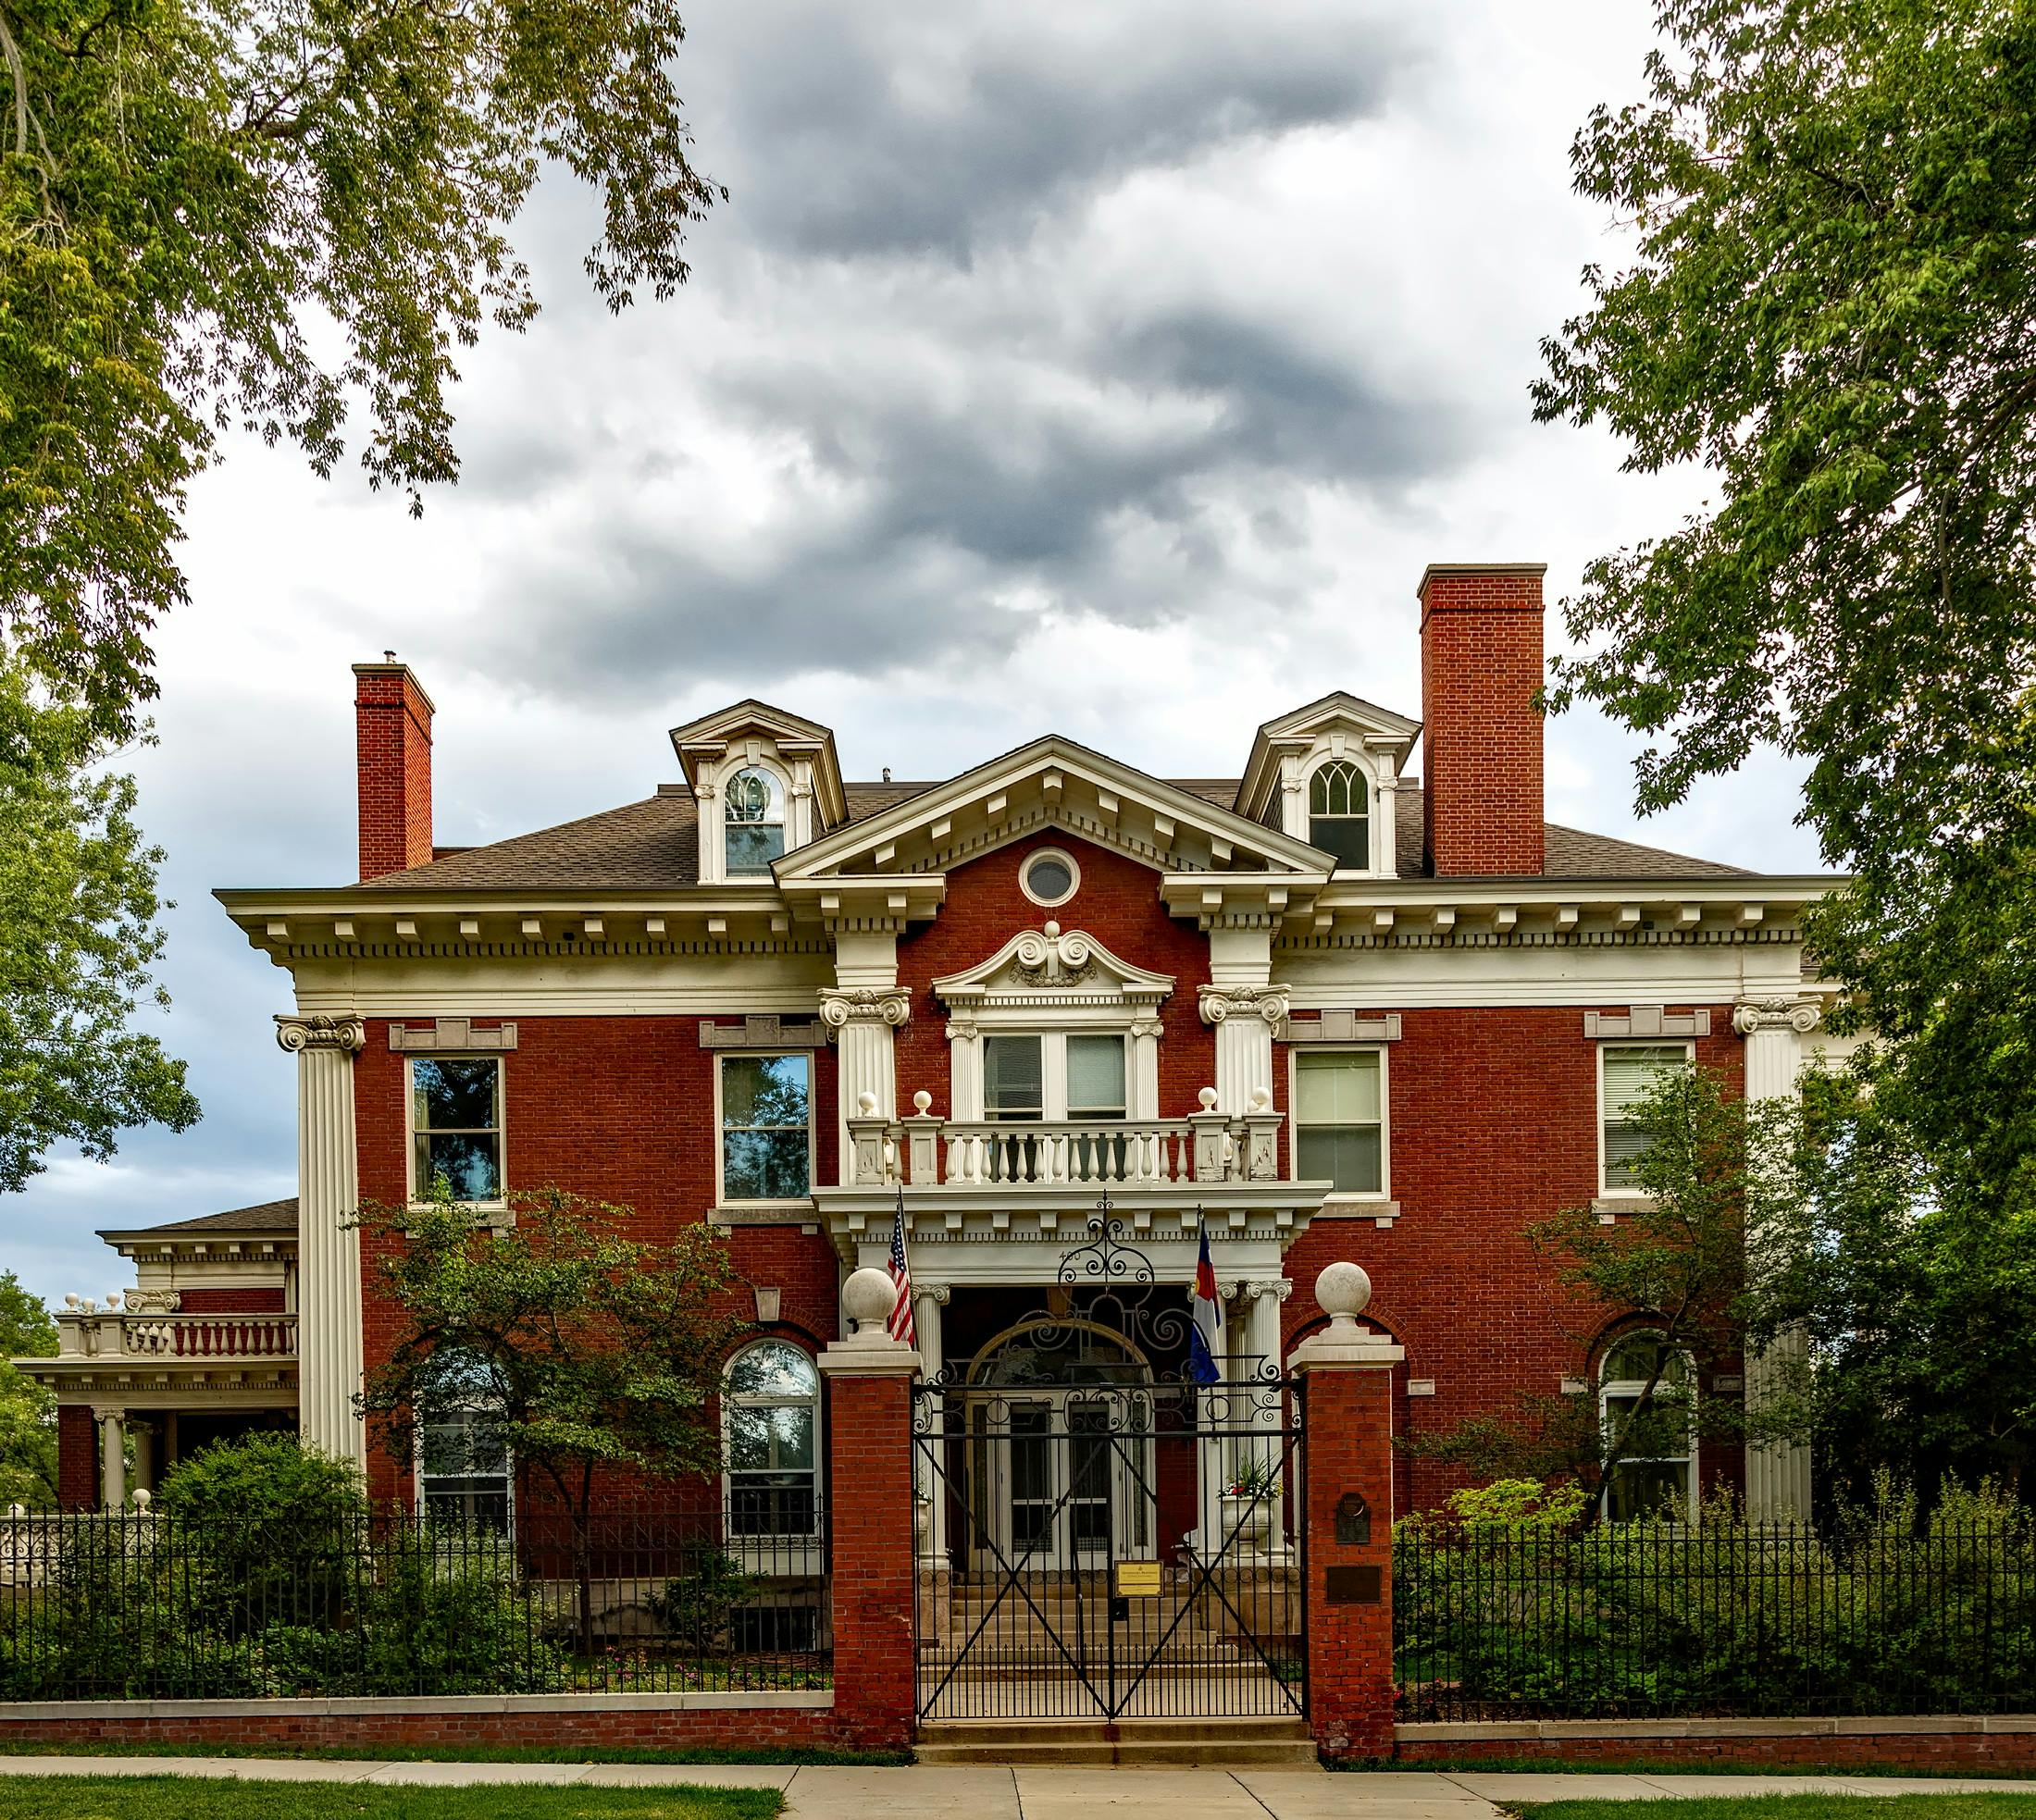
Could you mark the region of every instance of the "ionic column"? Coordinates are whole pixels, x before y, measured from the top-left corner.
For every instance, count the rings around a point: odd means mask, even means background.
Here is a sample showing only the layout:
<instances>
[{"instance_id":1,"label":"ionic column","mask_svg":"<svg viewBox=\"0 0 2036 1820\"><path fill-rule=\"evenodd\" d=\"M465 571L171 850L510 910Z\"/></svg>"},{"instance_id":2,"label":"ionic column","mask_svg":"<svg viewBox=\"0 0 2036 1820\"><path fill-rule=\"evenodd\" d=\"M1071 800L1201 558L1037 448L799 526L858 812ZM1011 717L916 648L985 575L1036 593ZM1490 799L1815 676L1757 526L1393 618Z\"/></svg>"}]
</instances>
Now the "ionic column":
<instances>
[{"instance_id":1,"label":"ionic column","mask_svg":"<svg viewBox=\"0 0 2036 1820\"><path fill-rule=\"evenodd\" d=\"M1282 1335L1284 1304L1292 1292L1292 1282L1284 1279L1248 1281L1238 1286L1246 1309L1245 1346L1247 1357L1239 1363L1238 1377L1256 1380L1253 1388L1239 1393L1242 1401L1235 1413L1255 1429L1268 1430L1266 1439L1240 1443L1240 1455L1277 1472L1281 1464L1282 1392L1273 1380L1284 1375ZM1272 1556L1284 1555L1285 1546L1279 1503L1272 1503L1268 1551Z\"/></svg>"},{"instance_id":2,"label":"ionic column","mask_svg":"<svg viewBox=\"0 0 2036 1820\"><path fill-rule=\"evenodd\" d=\"M101 1456L101 1503L104 1509L114 1512L123 1508L126 1503L126 1481L124 1450L125 1430L125 1410L118 1407L98 1406L92 1411L100 1427Z\"/></svg>"},{"instance_id":3,"label":"ionic column","mask_svg":"<svg viewBox=\"0 0 2036 1820\"><path fill-rule=\"evenodd\" d=\"M363 1380L362 1279L358 1232L352 1223L359 1206L353 1064L366 1037L359 1018L321 1016L277 1018L279 1045L297 1057L299 1120L298 1358L300 1438L307 1444L366 1467L365 1429L353 1402Z\"/></svg>"},{"instance_id":4,"label":"ionic column","mask_svg":"<svg viewBox=\"0 0 2036 1820\"><path fill-rule=\"evenodd\" d=\"M1217 1109L1236 1118L1261 1103L1254 1096L1262 1094L1268 1106L1273 1101L1272 1036L1288 1013L1288 989L1284 985L1207 985L1198 990L1198 1007L1202 1020L1215 1029Z\"/></svg>"},{"instance_id":5,"label":"ionic column","mask_svg":"<svg viewBox=\"0 0 2036 1820\"><path fill-rule=\"evenodd\" d=\"M155 1426L151 1421L139 1420L130 1423L132 1434L134 1460L133 1483L136 1490L153 1493L155 1488Z\"/></svg>"},{"instance_id":6,"label":"ionic column","mask_svg":"<svg viewBox=\"0 0 2036 1820\"><path fill-rule=\"evenodd\" d=\"M861 986L826 987L820 994L821 1020L836 1033L838 1091L843 1126L838 1171L841 1186L855 1183L855 1162L847 1138L846 1119L867 1093L875 1101L875 1115L893 1121L897 1117L895 1073L895 1033L910 1017L910 993L900 986Z\"/></svg>"},{"instance_id":7,"label":"ionic column","mask_svg":"<svg viewBox=\"0 0 2036 1820\"><path fill-rule=\"evenodd\" d=\"M1792 1097L1796 1094L1802 1037L1814 1029L1819 1014L1815 1003L1788 997L1744 1002L1733 1009L1733 1028L1744 1037L1745 1097L1750 1101ZM1805 1443L1748 1442L1745 1450L1746 1511L1756 1523L1809 1519L1812 1492L1809 1449ZM1801 1331L1781 1334L1768 1349L1746 1356L1744 1396L1750 1412L1776 1384L1787 1382L1807 1357L1807 1338Z\"/></svg>"}]
</instances>

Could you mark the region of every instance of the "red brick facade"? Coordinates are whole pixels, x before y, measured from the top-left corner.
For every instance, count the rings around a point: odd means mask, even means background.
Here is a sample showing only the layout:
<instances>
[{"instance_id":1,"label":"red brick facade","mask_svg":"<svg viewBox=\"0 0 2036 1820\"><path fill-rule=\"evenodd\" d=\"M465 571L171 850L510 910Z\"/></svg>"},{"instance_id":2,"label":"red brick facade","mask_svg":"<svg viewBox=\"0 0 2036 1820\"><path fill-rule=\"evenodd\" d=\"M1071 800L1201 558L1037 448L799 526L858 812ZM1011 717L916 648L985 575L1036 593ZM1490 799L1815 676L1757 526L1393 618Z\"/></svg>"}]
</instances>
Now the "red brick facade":
<instances>
[{"instance_id":1,"label":"red brick facade","mask_svg":"<svg viewBox=\"0 0 2036 1820\"><path fill-rule=\"evenodd\" d=\"M831 1606L837 1674L835 1716L845 1733L872 1748L908 1747L916 1712L912 1452L910 1377L894 1372L881 1375L833 1375L828 1387L832 1481L838 1490L831 1517Z\"/></svg>"},{"instance_id":2,"label":"red brick facade","mask_svg":"<svg viewBox=\"0 0 2036 1820\"><path fill-rule=\"evenodd\" d=\"M407 666L397 664L355 665L359 828L359 876L365 880L430 862L433 856L431 738L432 705Z\"/></svg>"},{"instance_id":3,"label":"red brick facade","mask_svg":"<svg viewBox=\"0 0 2036 1820\"><path fill-rule=\"evenodd\" d=\"M1545 865L1542 725L1535 697L1544 681L1542 572L1540 565L1458 567L1431 566L1421 588L1424 751L1424 845L1434 875L1539 875Z\"/></svg>"},{"instance_id":4,"label":"red brick facade","mask_svg":"<svg viewBox=\"0 0 2036 1820\"><path fill-rule=\"evenodd\" d=\"M96 1426L90 1406L66 1403L58 1407L57 1416L59 1505L66 1510L89 1510L97 1507L99 1492Z\"/></svg>"}]
</instances>

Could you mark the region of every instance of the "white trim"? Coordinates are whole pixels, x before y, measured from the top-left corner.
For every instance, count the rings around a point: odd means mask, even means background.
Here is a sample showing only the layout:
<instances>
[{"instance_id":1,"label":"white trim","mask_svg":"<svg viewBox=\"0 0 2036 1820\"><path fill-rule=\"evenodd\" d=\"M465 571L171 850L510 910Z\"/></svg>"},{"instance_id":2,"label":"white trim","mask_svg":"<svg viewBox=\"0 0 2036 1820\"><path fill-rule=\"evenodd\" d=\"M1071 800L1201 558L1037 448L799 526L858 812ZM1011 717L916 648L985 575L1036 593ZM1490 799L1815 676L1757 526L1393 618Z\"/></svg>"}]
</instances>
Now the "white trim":
<instances>
[{"instance_id":1,"label":"white trim","mask_svg":"<svg viewBox=\"0 0 2036 1820\"><path fill-rule=\"evenodd\" d=\"M731 1380L735 1364L745 1355L769 1345L782 1345L803 1358L813 1378L811 1397L803 1399L722 1392L720 1412L724 1546L738 1555L744 1544L763 1543L810 1542L817 1547L822 1531L826 1456L823 1426L825 1390L815 1354L786 1334L763 1332L730 1353L724 1370L724 1385ZM812 1418L813 1528L807 1531L776 1531L737 1535L729 1526L733 1490L729 1465L728 1412L731 1407L790 1407L803 1404L810 1407Z\"/></svg>"},{"instance_id":2,"label":"white trim","mask_svg":"<svg viewBox=\"0 0 2036 1820\"><path fill-rule=\"evenodd\" d=\"M1080 889L1082 875L1078 861L1071 852L1061 848L1049 846L1035 849L1024 857L1019 868L1019 884L1022 892L1029 900L1044 909L1057 909L1070 901ZM1058 897L1045 897L1033 889L1030 876L1033 867L1042 860L1056 860L1067 867L1071 881L1066 891Z\"/></svg>"},{"instance_id":3,"label":"white trim","mask_svg":"<svg viewBox=\"0 0 2036 1820\"><path fill-rule=\"evenodd\" d=\"M1606 1056L1623 1050L1681 1048L1690 1067L1695 1067L1695 1042L1684 1038L1645 1041L1597 1041L1593 1064L1595 1079L1597 1182L1599 1197L1638 1209L1651 1199L1644 1189L1633 1187L1614 1187L1608 1183L1605 1135L1607 1127L1604 1080Z\"/></svg>"},{"instance_id":4,"label":"white trim","mask_svg":"<svg viewBox=\"0 0 2036 1820\"><path fill-rule=\"evenodd\" d=\"M1348 766L1358 786L1364 790L1367 862L1359 868L1339 863L1332 870L1332 879L1353 879L1378 875L1383 868L1381 823L1393 805L1383 789L1375 751L1364 745L1350 746L1340 740L1322 740L1310 749L1301 765L1301 828L1296 832L1312 846L1312 793L1316 778L1332 764Z\"/></svg>"},{"instance_id":5,"label":"white trim","mask_svg":"<svg viewBox=\"0 0 2036 1820\"><path fill-rule=\"evenodd\" d=\"M817 1071L813 1061L817 1051L794 1048L773 1050L714 1051L713 1120L712 1133L714 1162L715 1205L724 1208L810 1207L817 1169L814 1118ZM732 1198L726 1194L725 1162L724 1080L726 1068L730 1062L796 1058L803 1061L807 1071L806 1108L808 1191L805 1195L785 1198Z\"/></svg>"},{"instance_id":6,"label":"white trim","mask_svg":"<svg viewBox=\"0 0 2036 1820\"><path fill-rule=\"evenodd\" d=\"M987 1099L987 1042L989 1038L1031 1037L1041 1044L1041 1121L1064 1122L1077 1120L1107 1122L1110 1115L1099 1113L1072 1113L1068 1110L1066 1046L1070 1036L1115 1036L1123 1044L1125 1106L1122 1117L1125 1121L1157 1119L1157 1109L1144 1110L1142 1085L1136 1079L1135 1045L1129 1029L1005 1024L994 1014L987 1014L979 1021L993 1027L979 1032L973 1039L976 1109L964 1123L989 1119ZM950 1105L962 1087L962 1070L950 1074ZM1015 1119L1009 1121L1013 1131L1022 1133L1028 1121Z\"/></svg>"},{"instance_id":7,"label":"white trim","mask_svg":"<svg viewBox=\"0 0 2036 1820\"><path fill-rule=\"evenodd\" d=\"M404 1141L407 1206L416 1209L426 1205L416 1178L416 1147L415 1068L418 1061L435 1062L466 1060L490 1062L495 1069L495 1127L498 1182L503 1193L495 1199L468 1202L455 1201L454 1205L482 1214L506 1216L508 1212L507 1089L503 1053L456 1053L405 1056L403 1073L403 1118Z\"/></svg>"},{"instance_id":8,"label":"white trim","mask_svg":"<svg viewBox=\"0 0 2036 1820\"><path fill-rule=\"evenodd\" d=\"M1289 1181L1298 1182L1298 1141L1299 1130L1297 1083L1299 1055L1313 1057L1340 1054L1371 1054L1378 1057L1379 1073L1381 1154L1381 1186L1377 1192L1332 1190L1324 1198L1322 1212L1332 1216L1340 1210L1354 1212L1376 1211L1381 1204L1393 1201L1389 1049L1384 1043L1347 1042L1329 1044L1313 1043L1288 1047L1286 1090Z\"/></svg>"}]
</instances>

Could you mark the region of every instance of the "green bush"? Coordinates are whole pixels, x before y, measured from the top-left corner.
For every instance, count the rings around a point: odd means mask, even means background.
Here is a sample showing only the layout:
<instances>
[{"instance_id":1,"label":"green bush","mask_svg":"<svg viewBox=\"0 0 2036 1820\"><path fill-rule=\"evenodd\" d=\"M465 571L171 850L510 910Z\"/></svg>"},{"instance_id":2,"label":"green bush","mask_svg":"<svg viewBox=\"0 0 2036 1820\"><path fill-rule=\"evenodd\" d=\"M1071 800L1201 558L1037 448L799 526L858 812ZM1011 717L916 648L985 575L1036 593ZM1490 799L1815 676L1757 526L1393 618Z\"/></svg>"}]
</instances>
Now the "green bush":
<instances>
[{"instance_id":1,"label":"green bush","mask_svg":"<svg viewBox=\"0 0 2036 1820\"><path fill-rule=\"evenodd\" d=\"M1573 1517L1490 1487L1440 1518L1409 1518L1397 1529L1395 1609L1397 1672L1408 1717L1437 1717L2025 1711L2036 1695L2036 1541L2026 1511L1995 1490L1947 1491L1925 1517L1913 1498L1885 1488L1871 1508L1847 1514L1830 1535L1747 1524L1727 1504L1707 1507L1696 1525L1635 1524L1579 1528Z\"/></svg>"}]
</instances>

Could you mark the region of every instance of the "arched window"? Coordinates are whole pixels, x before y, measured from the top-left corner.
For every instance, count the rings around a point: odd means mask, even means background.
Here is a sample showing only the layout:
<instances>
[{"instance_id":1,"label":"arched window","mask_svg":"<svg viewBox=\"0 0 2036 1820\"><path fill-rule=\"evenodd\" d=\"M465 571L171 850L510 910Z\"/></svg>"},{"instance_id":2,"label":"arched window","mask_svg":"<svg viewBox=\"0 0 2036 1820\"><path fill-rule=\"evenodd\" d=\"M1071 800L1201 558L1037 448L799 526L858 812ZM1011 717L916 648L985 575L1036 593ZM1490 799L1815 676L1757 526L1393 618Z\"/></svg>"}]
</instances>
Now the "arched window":
<instances>
[{"instance_id":1,"label":"arched window","mask_svg":"<svg viewBox=\"0 0 2036 1820\"><path fill-rule=\"evenodd\" d=\"M732 1536L806 1536L816 1532L818 1502L817 1427L819 1382L810 1356L786 1341L768 1339L747 1347L731 1361L724 1401L725 1451L729 1504L727 1529Z\"/></svg>"},{"instance_id":2,"label":"arched window","mask_svg":"<svg viewBox=\"0 0 2036 1820\"><path fill-rule=\"evenodd\" d=\"M448 1346L434 1354L414 1407L417 1423L416 1473L417 1502L421 1514L439 1520L500 1531L508 1529L512 1501L511 1460L501 1420L503 1395L493 1369L484 1358L462 1349Z\"/></svg>"},{"instance_id":3,"label":"arched window","mask_svg":"<svg viewBox=\"0 0 2036 1820\"><path fill-rule=\"evenodd\" d=\"M785 853L784 792L776 777L762 767L749 766L728 778L724 789L724 815L726 871L729 878L769 873L772 863Z\"/></svg>"},{"instance_id":4,"label":"arched window","mask_svg":"<svg viewBox=\"0 0 2036 1820\"><path fill-rule=\"evenodd\" d=\"M1334 854L1338 869L1368 870L1372 861L1369 825L1370 786L1361 769L1347 761L1333 760L1316 769L1310 783L1309 844Z\"/></svg>"},{"instance_id":5,"label":"arched window","mask_svg":"<svg viewBox=\"0 0 2036 1820\"><path fill-rule=\"evenodd\" d=\"M1622 1457L1606 1480L1603 1515L1611 1522L1642 1519L1687 1520L1696 1508L1697 1462L1692 1405L1695 1380L1691 1360L1656 1331L1641 1331L1623 1335L1608 1348L1599 1370L1599 1419L1608 1442L1623 1436Z\"/></svg>"}]
</instances>

